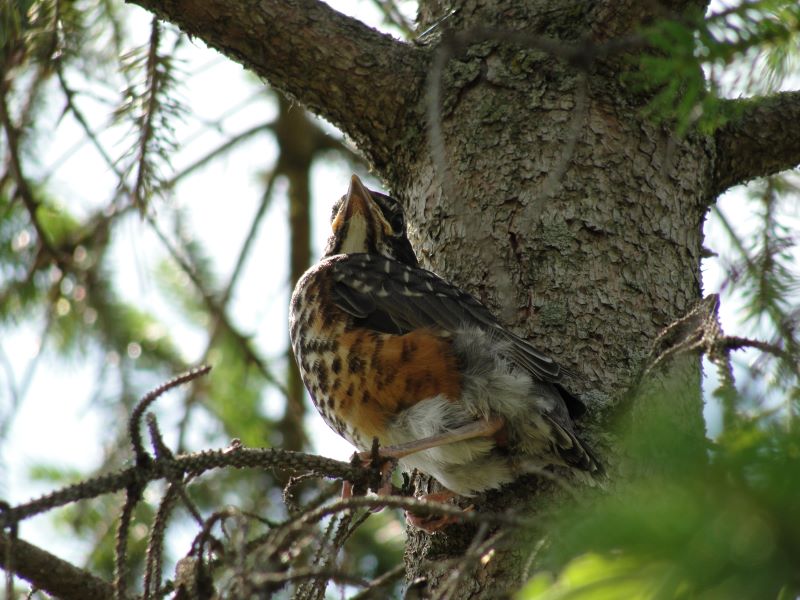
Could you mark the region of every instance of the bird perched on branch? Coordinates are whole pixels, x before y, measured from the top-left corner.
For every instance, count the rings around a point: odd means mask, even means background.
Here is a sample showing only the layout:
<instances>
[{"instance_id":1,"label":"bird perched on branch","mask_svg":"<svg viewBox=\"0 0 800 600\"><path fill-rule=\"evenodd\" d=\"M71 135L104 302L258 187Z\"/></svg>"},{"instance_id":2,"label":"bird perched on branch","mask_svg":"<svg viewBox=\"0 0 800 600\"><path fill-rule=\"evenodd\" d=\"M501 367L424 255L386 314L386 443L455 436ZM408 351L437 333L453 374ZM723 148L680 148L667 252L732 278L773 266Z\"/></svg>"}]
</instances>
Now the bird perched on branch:
<instances>
[{"instance_id":1,"label":"bird perched on branch","mask_svg":"<svg viewBox=\"0 0 800 600\"><path fill-rule=\"evenodd\" d=\"M407 236L403 210L396 199L367 189L354 174L348 192L333 206L330 236L323 258L299 279L291 300L290 331L293 349L305 384L316 407L329 426L361 450L365 461L374 438L378 438L380 455L398 459L405 470L417 469L437 479L448 491L435 495L440 500L457 495L469 496L508 483L522 473L557 464L595 473L602 469L592 453L575 433L571 418L584 407L559 384L566 370L503 326L477 299L419 265Z\"/></svg>"}]
</instances>

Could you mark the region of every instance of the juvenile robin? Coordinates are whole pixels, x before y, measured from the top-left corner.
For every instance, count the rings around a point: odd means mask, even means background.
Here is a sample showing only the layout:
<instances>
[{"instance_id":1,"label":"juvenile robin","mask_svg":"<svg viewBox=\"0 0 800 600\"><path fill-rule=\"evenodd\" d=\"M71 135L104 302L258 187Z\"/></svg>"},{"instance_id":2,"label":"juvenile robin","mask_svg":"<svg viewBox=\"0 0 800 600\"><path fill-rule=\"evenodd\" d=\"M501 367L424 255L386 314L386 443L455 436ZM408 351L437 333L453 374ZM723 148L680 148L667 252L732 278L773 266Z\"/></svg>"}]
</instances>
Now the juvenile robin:
<instances>
[{"instance_id":1,"label":"juvenile robin","mask_svg":"<svg viewBox=\"0 0 800 600\"><path fill-rule=\"evenodd\" d=\"M322 259L301 277L291 298L290 331L293 350L309 394L326 423L365 454L376 437L382 456L397 458L404 471L416 469L435 478L448 491L435 495L439 501L456 495L467 496L511 482L520 474L558 464L598 474L602 467L574 430L572 420L584 407L559 384L566 371L546 355L504 327L477 299L419 265L408 238L402 208L396 199L367 189L354 174L347 194L333 205L330 237Z\"/></svg>"}]
</instances>

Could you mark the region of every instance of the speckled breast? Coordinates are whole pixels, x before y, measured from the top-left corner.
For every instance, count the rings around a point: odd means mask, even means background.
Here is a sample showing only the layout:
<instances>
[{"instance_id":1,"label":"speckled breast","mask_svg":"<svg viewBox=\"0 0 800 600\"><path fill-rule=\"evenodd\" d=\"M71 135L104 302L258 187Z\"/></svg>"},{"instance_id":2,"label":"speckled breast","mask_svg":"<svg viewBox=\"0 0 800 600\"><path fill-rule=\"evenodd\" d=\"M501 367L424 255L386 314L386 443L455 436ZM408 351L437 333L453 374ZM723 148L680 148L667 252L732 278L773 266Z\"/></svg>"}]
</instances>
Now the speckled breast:
<instances>
[{"instance_id":1,"label":"speckled breast","mask_svg":"<svg viewBox=\"0 0 800 600\"><path fill-rule=\"evenodd\" d=\"M290 309L290 333L293 350L305 385L318 411L329 426L360 449L368 449L374 436L384 445L394 416L417 402L440 394L450 399L457 399L460 389L460 378L449 337L427 330L417 330L401 335L392 335L359 326L354 317L336 305L332 288L334 280L328 269L342 256L324 260L313 267L300 279L293 293Z\"/></svg>"}]
</instances>

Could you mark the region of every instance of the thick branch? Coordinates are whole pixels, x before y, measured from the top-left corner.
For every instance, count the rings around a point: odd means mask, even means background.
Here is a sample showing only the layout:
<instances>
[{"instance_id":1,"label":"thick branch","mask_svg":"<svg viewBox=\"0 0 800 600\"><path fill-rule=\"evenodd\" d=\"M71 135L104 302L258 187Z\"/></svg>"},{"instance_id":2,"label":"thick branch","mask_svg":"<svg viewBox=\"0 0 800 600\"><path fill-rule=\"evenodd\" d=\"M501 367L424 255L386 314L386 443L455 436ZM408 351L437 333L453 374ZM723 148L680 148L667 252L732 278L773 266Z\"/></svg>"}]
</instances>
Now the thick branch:
<instances>
[{"instance_id":1,"label":"thick branch","mask_svg":"<svg viewBox=\"0 0 800 600\"><path fill-rule=\"evenodd\" d=\"M318 0L244 0L233 2L226 0L129 0L172 22L189 34L198 38L240 63L345 131L379 168L391 158L393 145L397 143L423 84L425 72L423 51L398 41L332 9Z\"/></svg>"},{"instance_id":2,"label":"thick branch","mask_svg":"<svg viewBox=\"0 0 800 600\"><path fill-rule=\"evenodd\" d=\"M768 175L798 166L800 157L800 91L781 93L765 98L728 101L729 109L737 115L716 132L717 159L711 190L714 196L737 184L743 183L753 178Z\"/></svg>"},{"instance_id":3,"label":"thick branch","mask_svg":"<svg viewBox=\"0 0 800 600\"><path fill-rule=\"evenodd\" d=\"M5 569L11 568L17 575L40 589L65 600L105 600L113 597L113 588L111 584L79 568L40 548L19 539L12 540L6 533L0 532L0 565ZM9 544L12 544L11 551L13 562L10 566L6 564L6 558L10 555L7 551Z\"/></svg>"}]
</instances>

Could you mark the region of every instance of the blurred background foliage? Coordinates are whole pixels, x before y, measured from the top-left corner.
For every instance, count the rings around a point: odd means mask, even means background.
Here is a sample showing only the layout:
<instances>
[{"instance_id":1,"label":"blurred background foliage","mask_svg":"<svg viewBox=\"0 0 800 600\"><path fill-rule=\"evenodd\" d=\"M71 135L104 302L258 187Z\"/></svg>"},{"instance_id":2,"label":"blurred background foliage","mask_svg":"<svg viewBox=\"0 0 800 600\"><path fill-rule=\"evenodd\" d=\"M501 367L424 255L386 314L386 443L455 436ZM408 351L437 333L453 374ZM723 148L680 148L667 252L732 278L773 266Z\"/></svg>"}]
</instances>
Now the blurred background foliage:
<instances>
[{"instance_id":1,"label":"blurred background foliage","mask_svg":"<svg viewBox=\"0 0 800 600\"><path fill-rule=\"evenodd\" d=\"M527 600L626 598L645 600L663 598L741 599L797 598L800 593L800 571L797 560L800 550L800 524L794 517L800 509L800 449L795 396L791 410L780 409L780 418L768 407L749 417L743 409L708 449L708 462L694 461L671 432L658 422L644 424L626 437L628 455L646 459L646 447L655 445L660 448L659 459L667 468L659 474L622 485L616 494L590 498L592 502L557 511L549 525L551 544L543 551L552 570L537 574L518 596Z\"/></svg>"},{"instance_id":2,"label":"blurred background foliage","mask_svg":"<svg viewBox=\"0 0 800 600\"><path fill-rule=\"evenodd\" d=\"M226 445L234 437L246 445L311 451L305 419L308 405L293 360L289 359L286 313L289 292L325 240L312 241L312 176L320 165L346 173L354 169L369 180L366 165L335 129L315 119L226 60L140 10L115 0L11 1L0 6L0 117L2 129L0 187L0 322L6 334L0 336L0 443L7 461L7 441L35 378L48 378L49 364L90 365L96 379L87 391L50 388L54 402L83 393L90 399L80 410L103 415L94 455L76 469L63 466L57 459L28 466L32 489L50 489L120 467L131 459L125 424L133 406L146 390L200 362L214 365L213 376L197 380L155 408L176 453ZM190 495L203 517L231 503L244 513L275 521L287 518L282 492L289 474L230 469L193 482ZM70 538L80 540L86 567L107 578L112 578L115 525L121 507L119 497L109 496L71 506L48 517L71 551ZM403 537L398 520L387 514L373 517L355 535L341 560L358 566L366 578L380 575L399 563ZM238 231L211 231L192 214L194 198L179 201L191 177L201 181L213 164L221 175L247 155L250 184L241 198L243 186L231 180L229 194L209 199L222 227L233 214ZM135 513L129 553L133 577L141 576L149 530L163 489L155 485ZM247 278L272 280L267 288L278 296L249 301L269 304L266 339L242 316L241 295L253 292ZM166 550L173 560L186 553L195 533L191 515L178 512ZM37 349L27 361L15 354L11 334L37 337ZM238 80L235 96L202 78L207 71L221 72ZM311 481L294 491L301 504L323 492ZM198 95L212 94L213 117L194 111ZM229 265L217 259L222 243ZM4 477L0 495L7 496L9 481ZM13 489L20 501L32 493ZM327 206L339 193L320 199ZM385 16L371 7L379 23Z\"/></svg>"},{"instance_id":3,"label":"blurred background foliage","mask_svg":"<svg viewBox=\"0 0 800 600\"><path fill-rule=\"evenodd\" d=\"M30 389L46 390L52 404L82 394L89 400L75 411L101 416L95 456L73 469L54 460L29 467L32 489L48 489L116 468L130 460L126 426L133 403L148 389L200 362L213 364L213 372L160 402L156 409L172 448L179 452L224 445L236 437L246 445L326 452L317 435L309 433L308 404L287 346L285 307L294 282L320 251L330 203L340 194L326 189L317 203L311 191L327 176L343 182L350 170L368 178L365 164L338 133L209 50L141 11L116 0L14 0L0 4L0 339L0 445L4 462L17 455L8 446L16 416L31 402ZM780 350L776 355L746 351L735 355L737 386L721 403L710 393L708 464L687 463L683 452L668 453L676 461L656 477L553 515L550 542L542 550L551 571L536 576L521 594L523 598L797 597L800 536L797 521L800 482L797 428L798 399L797 174L785 174L757 182L713 210L706 232L715 257L706 262L706 291L723 293L723 317L740 333L764 339ZM685 132L695 125L708 132L731 117L720 110L718 98L775 91L796 82L800 9L796 1L762 0L712 6L710 15L654 22L644 34L657 50L630 68L631 84L656 92L649 112ZM199 479L191 488L192 498L205 517L226 504L272 521L287 517L282 492L288 474L230 470ZM121 502L110 496L72 506L47 518L65 540L80 540L86 566L106 577L112 576L114 524ZM390 570L400 561L403 533L396 516L384 513L368 519L347 545L344 560L368 578ZM413 2L363 1L345 9L400 37L412 37ZM158 488L137 508L130 552L134 572L141 572L148 529L160 497ZM185 553L195 532L190 515L180 513L170 526L168 550L173 559ZM55 364L92 373L89 390L62 388ZM642 434L671 446L670 435L655 423L627 438L634 456ZM235 94L213 79L221 67L236 72ZM298 490L301 500L313 500L322 490L309 483ZM54 424L24 434L45 443ZM195 214L207 202L215 216L200 225ZM21 338L36 338L30 356L16 349ZM209 97L215 107L212 117L200 110ZM20 501L29 497L25 490L12 490ZM11 485L3 473L0 495ZM708 389L720 385L709 373Z\"/></svg>"}]
</instances>

